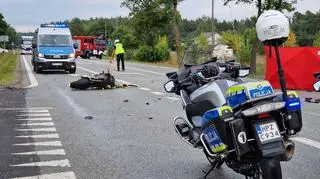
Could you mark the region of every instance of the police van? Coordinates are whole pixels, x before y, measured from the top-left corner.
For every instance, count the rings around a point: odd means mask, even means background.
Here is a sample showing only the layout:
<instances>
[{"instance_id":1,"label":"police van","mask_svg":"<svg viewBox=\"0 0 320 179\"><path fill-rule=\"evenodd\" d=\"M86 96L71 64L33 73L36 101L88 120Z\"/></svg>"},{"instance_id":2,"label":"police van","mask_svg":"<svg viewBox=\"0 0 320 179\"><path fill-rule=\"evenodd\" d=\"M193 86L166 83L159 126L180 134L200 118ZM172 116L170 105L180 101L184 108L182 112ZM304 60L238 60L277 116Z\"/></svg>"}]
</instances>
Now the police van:
<instances>
[{"instance_id":1,"label":"police van","mask_svg":"<svg viewBox=\"0 0 320 179\"><path fill-rule=\"evenodd\" d=\"M72 36L70 30L66 24L59 23L57 24L42 24L35 32L32 45L33 49L32 62L35 72L39 73L45 70L51 70L60 69L74 73L76 72L75 51L78 48L76 44L73 43Z\"/></svg>"}]
</instances>

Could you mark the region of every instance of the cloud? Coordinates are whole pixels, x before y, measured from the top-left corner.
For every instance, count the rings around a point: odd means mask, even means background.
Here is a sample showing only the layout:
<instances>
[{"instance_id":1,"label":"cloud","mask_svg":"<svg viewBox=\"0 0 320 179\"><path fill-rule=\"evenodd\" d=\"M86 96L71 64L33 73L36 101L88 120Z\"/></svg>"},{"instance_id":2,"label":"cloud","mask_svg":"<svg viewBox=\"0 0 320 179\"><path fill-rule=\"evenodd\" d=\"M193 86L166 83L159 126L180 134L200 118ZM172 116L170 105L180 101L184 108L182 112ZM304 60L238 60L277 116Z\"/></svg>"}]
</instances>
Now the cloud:
<instances>
[{"instance_id":1,"label":"cloud","mask_svg":"<svg viewBox=\"0 0 320 179\"><path fill-rule=\"evenodd\" d=\"M25 29L36 28L39 24L52 21L60 21L70 19L77 17L88 19L92 17L106 17L127 16L129 13L128 9L120 7L122 0L0 0L0 12L5 16L5 20L19 31ZM223 0L215 0L215 17L219 20L224 20L243 19L255 15L257 10L253 5L245 5L241 4L237 5L231 2L230 6L223 6ZM185 0L178 6L183 18L195 19L204 15L211 16L211 4L212 0ZM298 0L298 4L296 6L298 11L303 12L307 10L314 12L320 11L319 0Z\"/></svg>"}]
</instances>

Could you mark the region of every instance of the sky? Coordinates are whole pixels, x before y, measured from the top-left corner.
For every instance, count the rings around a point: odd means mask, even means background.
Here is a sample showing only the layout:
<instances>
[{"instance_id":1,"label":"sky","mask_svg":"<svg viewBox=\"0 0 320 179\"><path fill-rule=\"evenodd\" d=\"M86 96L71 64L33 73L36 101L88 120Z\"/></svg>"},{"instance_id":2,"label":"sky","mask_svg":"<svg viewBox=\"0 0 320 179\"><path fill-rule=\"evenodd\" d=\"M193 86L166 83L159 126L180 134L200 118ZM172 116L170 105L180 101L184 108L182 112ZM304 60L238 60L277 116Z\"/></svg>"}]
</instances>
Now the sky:
<instances>
[{"instance_id":1,"label":"sky","mask_svg":"<svg viewBox=\"0 0 320 179\"><path fill-rule=\"evenodd\" d=\"M0 11L4 16L6 21L19 32L32 32L42 23L54 21L61 21L77 17L87 19L94 17L106 17L127 16L130 12L124 7L120 7L121 0L0 0ZM215 0L215 6L214 10L215 16L219 21L224 20L243 19L255 15L257 11L253 5L236 5L232 3L228 6L223 6L223 0ZM212 0L186 0L178 6L183 18L195 19L205 15L207 16L211 16L211 4ZM307 10L314 12L320 11L320 0L298 0L296 7L298 11L303 13Z\"/></svg>"}]
</instances>

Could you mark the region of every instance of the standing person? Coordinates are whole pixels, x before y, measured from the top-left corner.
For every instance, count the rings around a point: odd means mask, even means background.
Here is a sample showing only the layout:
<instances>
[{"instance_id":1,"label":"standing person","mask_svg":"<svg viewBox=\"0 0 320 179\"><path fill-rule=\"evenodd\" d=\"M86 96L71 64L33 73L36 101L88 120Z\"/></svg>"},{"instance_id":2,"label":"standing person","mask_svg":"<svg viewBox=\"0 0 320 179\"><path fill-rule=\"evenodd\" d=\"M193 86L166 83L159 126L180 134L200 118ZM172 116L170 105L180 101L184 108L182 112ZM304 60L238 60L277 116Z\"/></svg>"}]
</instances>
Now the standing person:
<instances>
[{"instance_id":1,"label":"standing person","mask_svg":"<svg viewBox=\"0 0 320 179\"><path fill-rule=\"evenodd\" d=\"M125 71L124 58L125 51L124 50L122 43L120 43L119 39L116 39L115 42L115 47L114 45L115 50L115 54L117 59L117 70L120 71L120 60L122 64L122 71Z\"/></svg>"}]
</instances>

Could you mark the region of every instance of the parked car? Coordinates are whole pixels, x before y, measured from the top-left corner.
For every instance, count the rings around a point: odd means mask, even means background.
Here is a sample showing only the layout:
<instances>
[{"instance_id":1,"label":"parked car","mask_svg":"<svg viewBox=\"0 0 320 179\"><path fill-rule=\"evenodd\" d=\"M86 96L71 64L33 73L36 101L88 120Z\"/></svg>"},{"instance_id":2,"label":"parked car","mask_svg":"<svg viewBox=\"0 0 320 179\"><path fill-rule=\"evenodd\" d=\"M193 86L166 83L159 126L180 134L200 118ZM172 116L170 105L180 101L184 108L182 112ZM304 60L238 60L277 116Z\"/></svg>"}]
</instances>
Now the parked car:
<instances>
[{"instance_id":1,"label":"parked car","mask_svg":"<svg viewBox=\"0 0 320 179\"><path fill-rule=\"evenodd\" d=\"M0 48L0 53L7 53L10 52L6 49Z\"/></svg>"}]
</instances>

